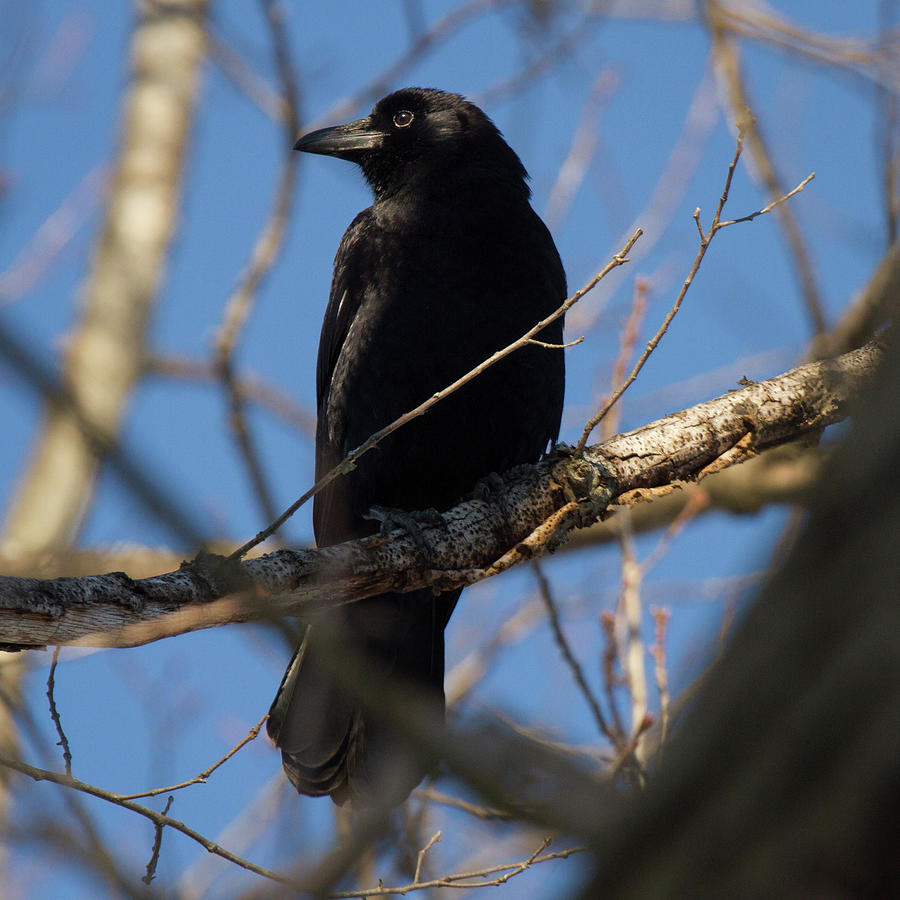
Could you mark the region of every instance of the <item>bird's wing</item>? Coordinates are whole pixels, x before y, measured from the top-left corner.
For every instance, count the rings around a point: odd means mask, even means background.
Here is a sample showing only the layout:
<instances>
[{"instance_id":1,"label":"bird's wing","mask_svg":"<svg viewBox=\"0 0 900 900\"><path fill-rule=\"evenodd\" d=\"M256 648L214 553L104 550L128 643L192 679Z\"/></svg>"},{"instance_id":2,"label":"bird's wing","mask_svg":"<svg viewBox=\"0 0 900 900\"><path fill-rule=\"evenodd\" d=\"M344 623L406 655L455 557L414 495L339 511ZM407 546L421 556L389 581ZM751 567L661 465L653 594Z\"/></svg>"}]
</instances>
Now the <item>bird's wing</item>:
<instances>
[{"instance_id":1,"label":"bird's wing","mask_svg":"<svg viewBox=\"0 0 900 900\"><path fill-rule=\"evenodd\" d=\"M352 276L359 266L359 256L365 247L365 234L368 230L371 212L368 208L358 215L347 229L336 254L329 300L324 318L320 339L317 364L317 401L320 413L327 398L337 360L352 323L361 304L362 294L359 290L351 290L351 285L359 281Z\"/></svg>"},{"instance_id":2,"label":"bird's wing","mask_svg":"<svg viewBox=\"0 0 900 900\"><path fill-rule=\"evenodd\" d=\"M366 209L356 217L346 231L336 254L331 290L320 337L317 365L317 396L318 416L316 450L316 479L320 478L340 462L345 453L345 423L342 416L329 415L329 397L335 372L341 352L363 300L365 285L356 274L364 267L368 243L367 236L371 230L371 209ZM346 479L342 477L328 485L315 497L313 513L314 530L318 544L324 546L357 536L359 525L347 493Z\"/></svg>"}]
</instances>

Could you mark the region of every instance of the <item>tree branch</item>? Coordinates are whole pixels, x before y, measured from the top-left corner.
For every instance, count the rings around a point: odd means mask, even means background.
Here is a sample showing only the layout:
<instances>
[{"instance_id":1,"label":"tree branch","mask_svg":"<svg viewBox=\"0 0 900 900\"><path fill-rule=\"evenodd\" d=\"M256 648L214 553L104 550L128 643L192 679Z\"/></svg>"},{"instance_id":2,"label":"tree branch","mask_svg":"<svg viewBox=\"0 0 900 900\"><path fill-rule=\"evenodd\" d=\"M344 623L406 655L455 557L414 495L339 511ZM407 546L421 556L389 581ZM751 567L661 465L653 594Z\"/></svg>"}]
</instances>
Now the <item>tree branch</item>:
<instances>
[{"instance_id":1,"label":"tree branch","mask_svg":"<svg viewBox=\"0 0 900 900\"><path fill-rule=\"evenodd\" d=\"M693 480L726 454L724 462L739 461L747 454L728 454L739 442L757 451L815 433L846 416L848 403L857 396L883 355L878 341L832 360L811 363L764 382L752 384L586 449L583 459L563 451L535 465L518 467L505 474L502 497L467 500L444 514L440 524L424 529L432 551L431 568L423 569L416 541L404 532L373 536L327 548L279 551L242 562L204 554L171 573L135 581L123 573L49 580L0 577L0 643L20 647L76 643L98 646L131 646L202 628L283 615L311 616L328 607L389 591L431 587L438 591L471 584L556 548L565 541L569 529L588 526L605 513L611 501L628 491Z\"/></svg>"}]
</instances>

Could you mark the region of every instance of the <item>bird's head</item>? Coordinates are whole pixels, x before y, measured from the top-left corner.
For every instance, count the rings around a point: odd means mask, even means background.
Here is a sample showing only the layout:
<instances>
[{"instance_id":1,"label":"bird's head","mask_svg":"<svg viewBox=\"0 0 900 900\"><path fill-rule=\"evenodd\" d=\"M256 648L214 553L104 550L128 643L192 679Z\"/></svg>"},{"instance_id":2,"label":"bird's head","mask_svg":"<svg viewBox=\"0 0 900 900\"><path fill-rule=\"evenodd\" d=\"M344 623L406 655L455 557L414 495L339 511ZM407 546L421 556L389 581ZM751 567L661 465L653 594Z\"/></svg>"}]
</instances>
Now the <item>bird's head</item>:
<instances>
[{"instance_id":1,"label":"bird's head","mask_svg":"<svg viewBox=\"0 0 900 900\"><path fill-rule=\"evenodd\" d=\"M527 173L520 160L485 113L459 95L433 89L405 88L380 99L367 117L345 124L314 131L300 138L295 145L295 150L338 157L358 163L377 197L390 196L408 188L418 189L442 184L452 190L463 182L490 179L513 186L527 198L530 192L526 183Z\"/></svg>"}]
</instances>

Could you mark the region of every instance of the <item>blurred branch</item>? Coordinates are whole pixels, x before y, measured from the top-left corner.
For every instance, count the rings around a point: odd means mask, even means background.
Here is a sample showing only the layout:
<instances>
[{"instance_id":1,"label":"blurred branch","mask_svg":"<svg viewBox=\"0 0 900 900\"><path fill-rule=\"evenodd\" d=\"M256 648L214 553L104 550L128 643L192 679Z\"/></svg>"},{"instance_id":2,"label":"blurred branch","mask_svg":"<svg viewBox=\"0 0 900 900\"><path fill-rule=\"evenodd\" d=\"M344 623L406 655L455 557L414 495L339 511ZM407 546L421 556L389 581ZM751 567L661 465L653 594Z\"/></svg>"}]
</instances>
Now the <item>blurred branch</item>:
<instances>
[{"instance_id":1,"label":"blurred branch","mask_svg":"<svg viewBox=\"0 0 900 900\"><path fill-rule=\"evenodd\" d=\"M88 173L34 233L6 270L0 276L0 306L17 301L28 293L48 270L57 258L87 221L102 197L107 181L107 165L97 164Z\"/></svg>"},{"instance_id":2,"label":"blurred branch","mask_svg":"<svg viewBox=\"0 0 900 900\"><path fill-rule=\"evenodd\" d=\"M116 434L140 370L146 327L157 294L176 221L181 176L205 40L203 26L206 0L174 0L163 5L144 3L131 40L132 75L122 105L122 138L112 177L104 224L84 289L80 318L66 348L63 383L91 427L102 435ZM9 549L26 550L67 544L88 510L102 451L87 435L70 405L47 399L42 425L25 474L17 489L5 526L2 544Z\"/></svg>"},{"instance_id":3,"label":"blurred branch","mask_svg":"<svg viewBox=\"0 0 900 900\"><path fill-rule=\"evenodd\" d=\"M818 359L844 352L854 346L859 346L873 335L878 329L900 313L900 241L896 241L888 250L865 287L844 311L841 319L831 332L817 336L812 342L808 355L812 359Z\"/></svg>"},{"instance_id":4,"label":"blurred branch","mask_svg":"<svg viewBox=\"0 0 900 900\"><path fill-rule=\"evenodd\" d=\"M888 244L894 244L898 238L898 221L900 217L900 82L888 87L890 77L897 64L896 60L879 60L884 78L882 84L877 87L877 104L881 108L876 123L876 138L881 159L881 179L883 188L885 220ZM896 0L880 0L878 13L879 19L880 44L887 48L896 37L891 35L891 28L897 29L898 6Z\"/></svg>"},{"instance_id":5,"label":"blurred branch","mask_svg":"<svg viewBox=\"0 0 900 900\"><path fill-rule=\"evenodd\" d=\"M634 280L631 309L621 331L619 353L613 365L610 381L611 391L624 380L628 363L632 356L637 343L647 306L647 297L650 286L647 279L639 277ZM607 439L613 436L618 429L621 412L621 404L617 404L603 421L602 438Z\"/></svg>"},{"instance_id":6,"label":"blurred branch","mask_svg":"<svg viewBox=\"0 0 900 900\"><path fill-rule=\"evenodd\" d=\"M847 439L835 450L803 530L781 568L744 615L720 660L711 668L667 744L665 763L638 802L613 800L595 818L594 875L583 888L582 897L644 898L669 895L674 884L684 897L809 897L813 896L892 897L900 891L900 870L892 828L900 782L900 606L897 602L900 566L896 537L900 528L900 493L896 488L896 462L900 454L900 357L892 343L879 372L862 398Z\"/></svg>"},{"instance_id":7,"label":"blurred branch","mask_svg":"<svg viewBox=\"0 0 900 900\"><path fill-rule=\"evenodd\" d=\"M695 172L704 157L704 147L720 117L710 57L694 92L679 135L667 155L665 168L658 178L647 202L623 234L631 234L639 221L645 233L640 243L635 246L630 258L636 263L647 257L663 236L685 194ZM580 305L567 319L567 328L577 333L590 330L598 321L614 288L601 285L595 294L591 305Z\"/></svg>"},{"instance_id":8,"label":"blurred branch","mask_svg":"<svg viewBox=\"0 0 900 900\"><path fill-rule=\"evenodd\" d=\"M217 368L228 398L231 429L248 473L264 520L271 521L277 516L277 509L259 454L244 413L244 399L234 371L234 356L238 338L248 319L259 287L275 263L283 243L294 199L298 157L292 149L299 130L299 96L286 28L279 5L275 0L260 0L269 30L273 54L280 81L284 132L284 158L276 187L273 207L268 220L255 243L249 264L242 275L238 286L227 302L222 323L216 337L215 356Z\"/></svg>"},{"instance_id":9,"label":"blurred branch","mask_svg":"<svg viewBox=\"0 0 900 900\"><path fill-rule=\"evenodd\" d=\"M115 440L139 371L147 323L156 296L175 223L182 167L204 45L203 20L206 0L172 0L164 9L143 3L130 41L131 75L120 109L120 145L112 173L103 226L83 289L80 312L66 349L61 383L41 364L34 350L0 327L0 356L43 394L43 418L22 477L13 494L0 540L6 554L41 551L69 545L89 510L101 461L117 446ZM78 215L90 202L100 175L91 172L69 201L38 231L20 267L11 273L19 281L6 284L7 296L32 284L77 226ZM144 502L195 547L198 531L123 453L115 451L112 460ZM1 749L7 755L15 754L15 726L6 707L0 711ZM20 666L4 667L4 695L15 703ZM85 816L81 828L107 870L113 866ZM0 819L5 823L8 798L4 789L0 798ZM36 250L50 251L41 261L33 254Z\"/></svg>"},{"instance_id":10,"label":"blurred branch","mask_svg":"<svg viewBox=\"0 0 900 900\"><path fill-rule=\"evenodd\" d=\"M233 374L234 388L240 396L243 404L254 403L264 408L297 431L308 437L315 437L315 414L297 401L289 394L252 373ZM203 360L155 355L145 360L145 372L149 375L218 384L221 378L215 363Z\"/></svg>"},{"instance_id":11,"label":"blurred branch","mask_svg":"<svg viewBox=\"0 0 900 900\"><path fill-rule=\"evenodd\" d=\"M582 667L575 656L562 628L559 614L548 582L537 560L533 560L532 567L538 581L540 594L546 609L555 641L579 689L587 704L600 731L610 742L617 751L621 750L625 736L609 725L597 699L586 680Z\"/></svg>"},{"instance_id":12,"label":"blurred branch","mask_svg":"<svg viewBox=\"0 0 900 900\"><path fill-rule=\"evenodd\" d=\"M728 102L741 134L746 137L754 165L772 201L783 196L787 190L783 179L778 171L753 110L741 69L737 48L726 26L729 10L718 0L706 0L705 16L713 38L715 69L723 85ZM793 259L799 285L815 335L826 332L826 323L810 253L793 209L788 204L778 204L777 217Z\"/></svg>"},{"instance_id":13,"label":"blurred branch","mask_svg":"<svg viewBox=\"0 0 900 900\"><path fill-rule=\"evenodd\" d=\"M804 58L816 63L836 68L894 91L900 86L898 63L900 59L900 35L896 33L883 33L878 39L870 41L851 38L837 38L807 31L779 16L771 6L759 7L752 3L726 4L715 0L717 24L732 34L757 41L787 52L793 59Z\"/></svg>"},{"instance_id":14,"label":"blurred branch","mask_svg":"<svg viewBox=\"0 0 900 900\"><path fill-rule=\"evenodd\" d=\"M400 75L421 59L428 52L435 49L472 21L490 12L518 4L519 0L467 0L454 8L423 31L419 32L406 51L375 76L363 87L332 105L329 109L306 125L307 130L313 130L349 118L362 106L370 105L394 88Z\"/></svg>"},{"instance_id":15,"label":"blurred branch","mask_svg":"<svg viewBox=\"0 0 900 900\"><path fill-rule=\"evenodd\" d=\"M189 547L203 545L201 531L190 513L184 509L160 481L151 476L122 446L112 431L93 422L75 395L37 356L25 341L16 336L0 322L0 356L10 368L40 394L48 408L59 410L59 417L53 420L72 428L82 450L90 451L95 459L103 459L147 510ZM0 547L4 556L15 559L40 557L68 552L67 544L57 542L51 529L45 534L39 528L42 513L47 515L50 526L61 512L55 507L56 495L46 496L43 483L31 481L35 486L33 500L38 506L25 514L24 522L11 513ZM61 431L53 431L55 437L48 446L47 464L66 466L71 462L66 456ZM92 482L83 484L84 495L81 499L86 506L94 489ZM27 545L21 539L20 523L30 527ZM20 489L18 499L23 503L29 500L30 492ZM59 502L76 498L74 492L60 495ZM72 488L67 471L59 474ZM79 449L79 458L85 458Z\"/></svg>"},{"instance_id":16,"label":"blurred branch","mask_svg":"<svg viewBox=\"0 0 900 900\"><path fill-rule=\"evenodd\" d=\"M262 726L268 717L267 713L250 730L247 735L231 748L224 756L195 776L189 779L173 785L153 789L142 792L124 795L119 795L120 799L133 800L149 797L157 796L164 793L171 793L201 783L206 783L210 775L230 759L246 745L256 739ZM71 773L67 767L67 775Z\"/></svg>"},{"instance_id":17,"label":"blurred branch","mask_svg":"<svg viewBox=\"0 0 900 900\"><path fill-rule=\"evenodd\" d=\"M0 765L16 771L37 781L47 781L75 791L99 798L147 818L158 828L169 827L181 833L203 846L206 850L258 875L295 887L296 883L278 873L255 864L234 854L205 837L193 829L167 815L125 799L121 795L108 791L66 775L32 766L17 759L0 755Z\"/></svg>"},{"instance_id":18,"label":"blurred branch","mask_svg":"<svg viewBox=\"0 0 900 900\"><path fill-rule=\"evenodd\" d=\"M724 455L732 462L745 457L729 453L750 440L755 452L814 433L846 416L849 403L863 390L883 354L875 342L834 360L812 363L767 381L749 385L587 449L582 457L561 455L507 472L498 498L470 500L443 514L441 524L422 528L432 550L432 568L423 571L417 541L404 531L314 550L282 550L246 562L205 556L167 575L135 581L122 574L51 580L0 578L0 641L14 646L78 642L104 646L128 646L215 625L289 614L308 616L328 605L394 590L408 590L428 586L443 590L476 582L560 546L570 529L588 525L606 510L612 499L632 490L674 484L699 476Z\"/></svg>"},{"instance_id":19,"label":"blurred branch","mask_svg":"<svg viewBox=\"0 0 900 900\"><path fill-rule=\"evenodd\" d=\"M556 231L567 216L573 201L580 189L594 159L599 138L601 114L606 104L619 85L619 76L612 68L604 68L596 78L580 112L579 118L573 133L568 152L559 170L548 197L544 219L551 232Z\"/></svg>"},{"instance_id":20,"label":"blurred branch","mask_svg":"<svg viewBox=\"0 0 900 900\"><path fill-rule=\"evenodd\" d=\"M805 504L810 498L817 483L826 455L820 450L791 443L767 451L741 464L707 476L700 482L681 482L650 489L639 489L619 495L607 517L585 529L574 532L559 552L568 552L617 541L619 507L627 507L630 517L630 529L637 535L672 524L701 497L703 502L696 514L718 511L741 515L755 515L766 505L782 503Z\"/></svg>"}]
</instances>

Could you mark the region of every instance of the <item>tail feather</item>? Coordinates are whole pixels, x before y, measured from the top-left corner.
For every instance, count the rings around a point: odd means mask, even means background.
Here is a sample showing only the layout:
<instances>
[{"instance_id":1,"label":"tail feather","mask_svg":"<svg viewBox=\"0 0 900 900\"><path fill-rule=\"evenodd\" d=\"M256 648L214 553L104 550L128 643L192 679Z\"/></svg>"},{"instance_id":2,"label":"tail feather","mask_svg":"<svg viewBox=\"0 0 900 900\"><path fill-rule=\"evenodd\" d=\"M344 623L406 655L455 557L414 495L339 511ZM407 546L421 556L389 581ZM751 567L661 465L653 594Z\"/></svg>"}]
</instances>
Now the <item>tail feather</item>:
<instances>
[{"instance_id":1,"label":"tail feather","mask_svg":"<svg viewBox=\"0 0 900 900\"><path fill-rule=\"evenodd\" d=\"M385 594L346 606L319 624L309 627L286 672L269 713L268 733L281 749L285 773L300 793L315 796L331 795L335 802L365 805L400 802L425 775L429 766L394 718L364 705L353 690L351 678L341 672L342 662L352 656L356 678L387 679L426 698L428 706L443 716L444 630L460 592L454 591L435 597L429 590L400 594Z\"/></svg>"}]
</instances>

